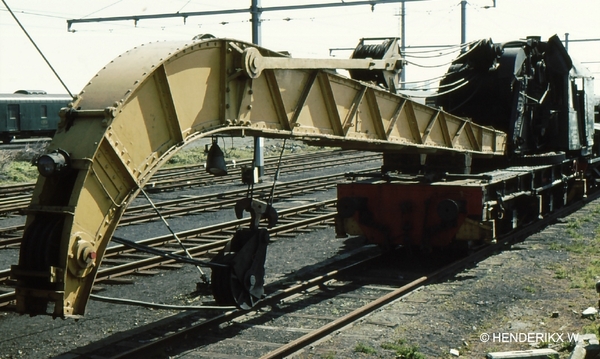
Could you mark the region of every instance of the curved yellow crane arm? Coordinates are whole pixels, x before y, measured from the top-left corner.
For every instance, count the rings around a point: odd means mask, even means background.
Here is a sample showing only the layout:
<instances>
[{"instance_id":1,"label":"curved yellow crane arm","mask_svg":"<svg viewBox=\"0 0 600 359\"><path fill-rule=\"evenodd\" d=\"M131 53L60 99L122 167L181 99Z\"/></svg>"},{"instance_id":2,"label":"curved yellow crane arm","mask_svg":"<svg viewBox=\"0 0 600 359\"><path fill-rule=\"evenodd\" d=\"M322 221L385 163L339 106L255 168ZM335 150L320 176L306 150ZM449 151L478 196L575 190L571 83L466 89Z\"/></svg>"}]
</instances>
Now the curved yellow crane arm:
<instances>
[{"instance_id":1,"label":"curved yellow crane arm","mask_svg":"<svg viewBox=\"0 0 600 359\"><path fill-rule=\"evenodd\" d=\"M224 39L212 39L204 41L184 43L162 42L137 47L116 58L97 74L74 101L71 107L62 111L62 121L49 149L67 158L68 168L62 175L39 177L29 209L19 262L11 271L17 280L17 311L31 315L48 314L58 317L83 315L96 274L106 247L126 207L158 168L185 144L198 138L219 132L277 137L292 137L335 146L383 151L399 151L431 153L439 151L469 152L474 156L496 156L504 153L505 134L427 106L421 105L372 85L345 78L331 71L286 63L282 54L239 41Z\"/></svg>"}]
</instances>

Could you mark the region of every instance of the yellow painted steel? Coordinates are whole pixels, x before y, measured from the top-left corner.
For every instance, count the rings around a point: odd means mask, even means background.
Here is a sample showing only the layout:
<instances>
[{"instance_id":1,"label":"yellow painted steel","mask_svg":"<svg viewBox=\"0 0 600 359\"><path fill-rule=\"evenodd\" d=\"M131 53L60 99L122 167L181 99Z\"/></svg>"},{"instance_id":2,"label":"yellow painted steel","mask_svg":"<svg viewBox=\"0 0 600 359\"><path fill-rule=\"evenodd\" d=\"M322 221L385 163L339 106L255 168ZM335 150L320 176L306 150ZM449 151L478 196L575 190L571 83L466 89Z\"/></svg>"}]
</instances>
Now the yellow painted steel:
<instances>
[{"instance_id":1,"label":"yellow painted steel","mask_svg":"<svg viewBox=\"0 0 600 359\"><path fill-rule=\"evenodd\" d=\"M313 142L349 148L420 153L467 152L475 156L498 156L504 154L505 134L388 92L374 85L359 82L322 69L266 69L255 79L248 74L244 54L255 45L229 39L211 39L206 41L183 43L163 42L144 45L128 51L107 65L89 83L74 102L72 108L61 113L62 121L49 149L66 151L70 155L73 172L63 177L38 178L29 212L19 265L13 267L13 275L17 280L17 310L22 313L44 314L48 303L54 306L52 315L62 317L83 315L96 273L106 247L126 207L158 168L185 144L198 138L220 132L269 137L292 137ZM286 58L279 53L258 48L263 57Z\"/></svg>"}]
</instances>

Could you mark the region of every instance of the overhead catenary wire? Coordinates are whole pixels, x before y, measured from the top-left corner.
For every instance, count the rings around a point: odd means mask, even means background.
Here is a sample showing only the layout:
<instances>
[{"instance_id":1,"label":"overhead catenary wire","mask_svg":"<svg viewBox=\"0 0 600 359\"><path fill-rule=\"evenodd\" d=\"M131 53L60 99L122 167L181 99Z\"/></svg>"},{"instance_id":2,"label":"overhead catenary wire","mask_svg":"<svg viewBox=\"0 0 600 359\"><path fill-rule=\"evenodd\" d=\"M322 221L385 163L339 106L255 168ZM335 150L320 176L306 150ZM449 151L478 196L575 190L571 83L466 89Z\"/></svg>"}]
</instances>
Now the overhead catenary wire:
<instances>
[{"instance_id":1,"label":"overhead catenary wire","mask_svg":"<svg viewBox=\"0 0 600 359\"><path fill-rule=\"evenodd\" d=\"M23 15L34 16L49 18L57 19L61 19L65 20L69 18L63 15L54 15L49 13L45 13L37 12L26 10L16 10L15 12ZM0 9L0 11L4 12L8 12L8 10L2 9Z\"/></svg>"},{"instance_id":2,"label":"overhead catenary wire","mask_svg":"<svg viewBox=\"0 0 600 359\"><path fill-rule=\"evenodd\" d=\"M467 48L477 43L482 40L474 40L464 44L449 45L443 47L444 51L449 50L447 54L443 54L434 56L432 57L446 56L458 52L464 48ZM409 57L420 57L413 54L421 54L434 53L439 54L441 50L430 50L414 51L410 51L405 48L403 54ZM428 46L431 47L435 47L439 48L443 46ZM406 48L411 49L411 47L409 46ZM428 58L430 57L425 57Z\"/></svg>"},{"instance_id":3,"label":"overhead catenary wire","mask_svg":"<svg viewBox=\"0 0 600 359\"><path fill-rule=\"evenodd\" d=\"M83 18L89 17L90 16L101 11L113 6L117 4L122 2L124 0L119 0L117 1L99 9L92 12L82 17Z\"/></svg>"},{"instance_id":4,"label":"overhead catenary wire","mask_svg":"<svg viewBox=\"0 0 600 359\"><path fill-rule=\"evenodd\" d=\"M405 58L426 59L431 59L445 57L453 55L459 52L460 52L461 48L458 48L450 52L444 53L439 52L435 55L422 56L418 55L413 55L405 53L403 53Z\"/></svg>"},{"instance_id":5,"label":"overhead catenary wire","mask_svg":"<svg viewBox=\"0 0 600 359\"><path fill-rule=\"evenodd\" d=\"M407 63L412 65L415 66L423 68L436 68L441 67L448 66L452 64L457 60L453 59L452 61L441 64L429 65L420 64L418 63L406 60ZM470 46L470 47L465 53L461 54L460 58L461 57L464 57L475 49L479 43L480 43L484 40L477 40L477 41L470 43L474 46ZM433 58L438 57L440 56L436 56Z\"/></svg>"},{"instance_id":6,"label":"overhead catenary wire","mask_svg":"<svg viewBox=\"0 0 600 359\"><path fill-rule=\"evenodd\" d=\"M189 0L176 12L181 12L181 10L182 10L193 0Z\"/></svg>"}]
</instances>

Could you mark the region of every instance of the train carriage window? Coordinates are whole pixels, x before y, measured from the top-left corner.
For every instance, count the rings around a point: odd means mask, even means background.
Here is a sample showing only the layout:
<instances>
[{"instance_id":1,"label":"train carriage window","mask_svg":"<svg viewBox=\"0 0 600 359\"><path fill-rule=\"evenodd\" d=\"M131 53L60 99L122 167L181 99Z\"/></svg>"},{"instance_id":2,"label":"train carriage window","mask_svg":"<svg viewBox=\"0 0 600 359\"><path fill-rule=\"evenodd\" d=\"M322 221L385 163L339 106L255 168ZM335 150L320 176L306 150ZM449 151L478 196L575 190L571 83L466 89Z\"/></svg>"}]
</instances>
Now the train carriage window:
<instances>
[{"instance_id":1,"label":"train carriage window","mask_svg":"<svg viewBox=\"0 0 600 359\"><path fill-rule=\"evenodd\" d=\"M15 120L18 118L19 110L19 105L8 105L8 118L11 120Z\"/></svg>"},{"instance_id":2,"label":"train carriage window","mask_svg":"<svg viewBox=\"0 0 600 359\"><path fill-rule=\"evenodd\" d=\"M6 126L5 130L13 131L18 130L19 126L20 116L20 106L17 104L9 104L7 107L7 114L8 114Z\"/></svg>"},{"instance_id":3,"label":"train carriage window","mask_svg":"<svg viewBox=\"0 0 600 359\"><path fill-rule=\"evenodd\" d=\"M41 105L41 109L40 114L41 112L41 118L47 118L47 105Z\"/></svg>"}]
</instances>

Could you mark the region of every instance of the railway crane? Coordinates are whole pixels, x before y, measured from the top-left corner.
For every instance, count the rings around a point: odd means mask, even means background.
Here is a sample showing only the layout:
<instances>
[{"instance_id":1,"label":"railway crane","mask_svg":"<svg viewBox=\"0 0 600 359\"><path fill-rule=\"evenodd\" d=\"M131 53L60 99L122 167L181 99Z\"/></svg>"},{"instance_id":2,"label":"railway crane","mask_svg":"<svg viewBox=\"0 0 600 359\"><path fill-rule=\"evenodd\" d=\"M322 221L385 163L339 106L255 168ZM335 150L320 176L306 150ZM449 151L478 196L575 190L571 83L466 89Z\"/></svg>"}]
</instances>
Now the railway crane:
<instances>
[{"instance_id":1,"label":"railway crane","mask_svg":"<svg viewBox=\"0 0 600 359\"><path fill-rule=\"evenodd\" d=\"M382 246L418 246L424 249L444 248L455 243L486 242L585 196L595 186L598 175L590 85L592 78L573 63L559 41L535 38L508 44L495 44L488 40L479 41L453 63L443 83L448 89L433 106L421 104L398 92L398 78L404 64L395 38L373 45L362 39L350 59L298 59L242 41L206 37L199 41L150 43L132 49L106 64L62 113L59 128L46 153L38 159L39 176L30 205L18 264L11 268L16 280L17 312L33 315L44 314L65 318L83 315L102 256L124 211L157 169L184 145L199 138L224 134L298 139L315 145L383 152L383 171L338 187L337 235L359 234ZM245 199L236 206L236 213L246 210L253 215L251 228L235 235L227 251L214 258L213 287L217 301L248 307L262 296L262 270L268 237L258 226L264 216L275 224L274 210L257 201ZM349 69L350 77L339 75L336 69Z\"/></svg>"}]
</instances>

